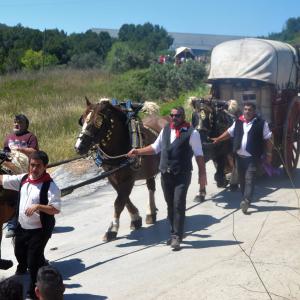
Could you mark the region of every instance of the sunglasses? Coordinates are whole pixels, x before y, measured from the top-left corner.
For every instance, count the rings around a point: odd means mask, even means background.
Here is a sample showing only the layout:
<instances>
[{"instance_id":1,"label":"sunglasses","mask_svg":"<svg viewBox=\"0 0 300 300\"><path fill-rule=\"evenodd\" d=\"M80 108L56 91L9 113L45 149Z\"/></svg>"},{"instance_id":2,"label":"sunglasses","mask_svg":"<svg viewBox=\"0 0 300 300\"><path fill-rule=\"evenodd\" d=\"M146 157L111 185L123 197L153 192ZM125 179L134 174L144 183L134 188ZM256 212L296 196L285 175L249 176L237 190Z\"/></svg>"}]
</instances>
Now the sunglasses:
<instances>
[{"instance_id":1,"label":"sunglasses","mask_svg":"<svg viewBox=\"0 0 300 300\"><path fill-rule=\"evenodd\" d=\"M173 117L177 118L181 117L181 114L170 114L170 117L173 118Z\"/></svg>"}]
</instances>

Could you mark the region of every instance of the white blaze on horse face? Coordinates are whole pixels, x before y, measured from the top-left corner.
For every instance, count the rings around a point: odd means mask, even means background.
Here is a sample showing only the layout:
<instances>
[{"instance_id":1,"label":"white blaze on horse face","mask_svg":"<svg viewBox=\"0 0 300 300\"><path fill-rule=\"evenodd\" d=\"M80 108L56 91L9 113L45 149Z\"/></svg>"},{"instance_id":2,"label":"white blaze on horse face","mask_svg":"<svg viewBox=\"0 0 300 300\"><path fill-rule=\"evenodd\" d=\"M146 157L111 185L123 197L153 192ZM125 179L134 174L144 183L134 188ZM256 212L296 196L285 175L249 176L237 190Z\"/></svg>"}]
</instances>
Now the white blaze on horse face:
<instances>
[{"instance_id":1,"label":"white blaze on horse face","mask_svg":"<svg viewBox=\"0 0 300 300\"><path fill-rule=\"evenodd\" d=\"M82 139L82 137L85 133L88 123L90 120L92 112L89 112L89 113L86 118L82 127L82 129L76 141L75 145L75 149L78 149L80 147Z\"/></svg>"}]
</instances>

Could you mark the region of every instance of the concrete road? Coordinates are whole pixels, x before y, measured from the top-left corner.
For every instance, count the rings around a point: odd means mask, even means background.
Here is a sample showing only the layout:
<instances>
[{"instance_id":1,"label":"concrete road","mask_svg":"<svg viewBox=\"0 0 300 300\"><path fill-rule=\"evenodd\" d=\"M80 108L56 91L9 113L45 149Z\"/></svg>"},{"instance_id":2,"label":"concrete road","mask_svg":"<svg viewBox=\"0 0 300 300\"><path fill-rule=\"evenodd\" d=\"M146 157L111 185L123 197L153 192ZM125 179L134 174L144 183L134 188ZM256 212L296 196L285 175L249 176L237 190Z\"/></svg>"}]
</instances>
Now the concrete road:
<instances>
[{"instance_id":1,"label":"concrete road","mask_svg":"<svg viewBox=\"0 0 300 300\"><path fill-rule=\"evenodd\" d=\"M207 201L201 204L194 203L193 198L198 190L196 170L193 176L187 199L186 235L180 251L174 252L164 243L168 237L168 225L166 219L166 207L162 194L159 175L157 178L157 189L158 223L150 226L143 224L143 228L132 233L129 228L130 219L127 210L122 215L118 239L109 243L102 243L102 237L112 219L115 192L105 181L82 188L63 198L63 211L58 217L54 235L49 242L46 251L46 256L63 274L66 291L66 300L127 299L208 299L212 300L221 299L239 300L246 299L300 299L300 219L299 204L300 170L296 171L294 185L283 175L275 178L260 178L255 194L261 201L255 201L249 210L249 214L245 215L239 210L240 194L216 188L213 178L214 168L210 162L208 166L208 189ZM144 182L137 182L131 197L144 218L146 209L145 202L147 191ZM11 240L3 238L2 257L15 260ZM9 270L0 272L5 277L13 275L16 265ZM22 279L26 285L26 275Z\"/></svg>"}]
</instances>

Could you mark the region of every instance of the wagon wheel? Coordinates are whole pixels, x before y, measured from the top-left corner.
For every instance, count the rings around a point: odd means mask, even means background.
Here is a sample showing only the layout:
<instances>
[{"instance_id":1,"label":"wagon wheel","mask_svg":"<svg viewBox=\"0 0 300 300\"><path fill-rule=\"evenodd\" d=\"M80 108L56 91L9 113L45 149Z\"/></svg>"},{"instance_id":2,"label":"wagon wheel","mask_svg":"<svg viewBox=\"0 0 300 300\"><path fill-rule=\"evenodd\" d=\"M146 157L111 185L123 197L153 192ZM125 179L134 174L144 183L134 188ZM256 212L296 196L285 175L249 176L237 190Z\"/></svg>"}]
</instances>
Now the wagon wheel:
<instances>
[{"instance_id":1,"label":"wagon wheel","mask_svg":"<svg viewBox=\"0 0 300 300\"><path fill-rule=\"evenodd\" d=\"M283 152L284 162L286 167L286 171L290 174L297 166L299 158L300 148L300 97L294 97L291 102L287 113L285 124L283 131Z\"/></svg>"}]
</instances>

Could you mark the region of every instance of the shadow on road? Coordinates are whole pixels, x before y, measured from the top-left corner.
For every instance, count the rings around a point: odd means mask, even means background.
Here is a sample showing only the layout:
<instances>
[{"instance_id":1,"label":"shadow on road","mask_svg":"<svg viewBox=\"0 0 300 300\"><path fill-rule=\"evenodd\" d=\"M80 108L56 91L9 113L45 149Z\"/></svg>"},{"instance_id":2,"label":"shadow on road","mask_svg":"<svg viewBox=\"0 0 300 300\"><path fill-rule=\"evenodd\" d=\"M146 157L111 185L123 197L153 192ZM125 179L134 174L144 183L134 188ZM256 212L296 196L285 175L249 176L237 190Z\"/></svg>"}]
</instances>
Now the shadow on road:
<instances>
[{"instance_id":1,"label":"shadow on road","mask_svg":"<svg viewBox=\"0 0 300 300\"><path fill-rule=\"evenodd\" d=\"M282 211L297 210L297 207L285 206L281 206L277 205L278 202L273 200L265 199L264 198L271 194L280 189L290 189L291 191L295 189L300 188L300 170L296 169L294 173L293 182L287 176L282 173L281 175L272 177L264 176L259 177L256 182L253 200L251 206L253 208L258 210L250 213L253 213L269 211ZM211 199L216 205L222 207L226 209L239 209L240 205L241 197L240 189L234 192L232 192L227 188L222 190L218 193L212 196ZM262 204L266 203L271 205L255 205L255 203Z\"/></svg>"}]
</instances>

